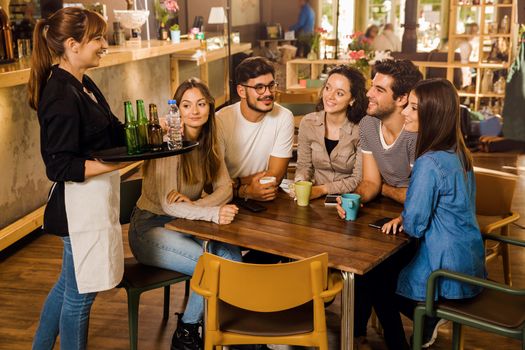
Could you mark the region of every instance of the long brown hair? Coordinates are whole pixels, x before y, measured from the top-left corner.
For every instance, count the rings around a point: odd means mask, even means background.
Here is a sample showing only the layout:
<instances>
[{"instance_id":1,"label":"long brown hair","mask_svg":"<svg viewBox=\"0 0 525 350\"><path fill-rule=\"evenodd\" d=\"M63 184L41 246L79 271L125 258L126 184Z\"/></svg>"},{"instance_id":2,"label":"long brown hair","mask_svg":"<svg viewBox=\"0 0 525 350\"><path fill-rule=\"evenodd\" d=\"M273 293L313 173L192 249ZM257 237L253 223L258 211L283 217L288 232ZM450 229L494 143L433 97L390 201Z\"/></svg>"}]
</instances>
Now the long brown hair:
<instances>
[{"instance_id":1,"label":"long brown hair","mask_svg":"<svg viewBox=\"0 0 525 350\"><path fill-rule=\"evenodd\" d=\"M419 128L416 149L416 159L428 151L449 150L454 150L458 156L464 167L465 171L472 171L472 158L470 153L464 142L460 127L460 111L458 94L454 86L448 80L442 79L430 79L421 81L415 85L413 91L418 99L418 109Z\"/></svg>"},{"instance_id":2,"label":"long brown hair","mask_svg":"<svg viewBox=\"0 0 525 350\"><path fill-rule=\"evenodd\" d=\"M60 9L48 18L39 20L36 25L33 34L33 51L31 59L31 67L30 76L28 84L29 102L30 107L37 111L41 93L49 77L53 63L65 54L65 49L64 44L67 39L71 38L80 43L87 42L98 36L105 34L107 26L106 22L98 13L83 9L72 7Z\"/></svg>"},{"instance_id":3,"label":"long brown hair","mask_svg":"<svg viewBox=\"0 0 525 350\"><path fill-rule=\"evenodd\" d=\"M181 165L179 168L179 173L182 183L191 184L195 184L201 181L206 185L212 183L218 176L221 160L220 160L215 118L215 101L208 88L199 78L189 78L180 84L175 93L174 97L179 107L183 96L186 91L193 88L197 88L202 94L209 105L209 113L207 122L203 126L198 138L199 146L195 151L187 153L181 155ZM200 156L197 160L195 156Z\"/></svg>"},{"instance_id":4,"label":"long brown hair","mask_svg":"<svg viewBox=\"0 0 525 350\"><path fill-rule=\"evenodd\" d=\"M365 116L368 103L368 99L366 96L366 82L362 73L355 68L345 65L338 65L330 71L321 91L320 98L316 108L317 111L324 110L324 105L322 95L328 81L328 78L334 74L339 74L345 77L349 82L351 95L354 102L352 106L348 106L346 113L347 119L354 124L359 124L360 120Z\"/></svg>"}]
</instances>

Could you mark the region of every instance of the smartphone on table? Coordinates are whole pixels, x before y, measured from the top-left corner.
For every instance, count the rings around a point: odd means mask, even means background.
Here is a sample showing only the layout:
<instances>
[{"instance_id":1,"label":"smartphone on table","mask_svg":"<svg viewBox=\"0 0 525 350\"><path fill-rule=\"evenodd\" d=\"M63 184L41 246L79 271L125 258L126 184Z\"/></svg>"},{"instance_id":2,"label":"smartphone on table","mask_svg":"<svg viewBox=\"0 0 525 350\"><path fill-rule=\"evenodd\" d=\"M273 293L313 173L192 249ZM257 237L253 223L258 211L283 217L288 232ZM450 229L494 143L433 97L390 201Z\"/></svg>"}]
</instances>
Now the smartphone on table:
<instances>
[{"instance_id":1,"label":"smartphone on table","mask_svg":"<svg viewBox=\"0 0 525 350\"><path fill-rule=\"evenodd\" d=\"M325 200L325 206L335 206L337 203L336 198L340 195L334 195L328 194L330 195L326 195Z\"/></svg>"},{"instance_id":2,"label":"smartphone on table","mask_svg":"<svg viewBox=\"0 0 525 350\"><path fill-rule=\"evenodd\" d=\"M369 223L369 226L372 227L379 229L381 229L383 226L385 224L392 220L392 218L386 217L379 219L371 223Z\"/></svg>"}]
</instances>

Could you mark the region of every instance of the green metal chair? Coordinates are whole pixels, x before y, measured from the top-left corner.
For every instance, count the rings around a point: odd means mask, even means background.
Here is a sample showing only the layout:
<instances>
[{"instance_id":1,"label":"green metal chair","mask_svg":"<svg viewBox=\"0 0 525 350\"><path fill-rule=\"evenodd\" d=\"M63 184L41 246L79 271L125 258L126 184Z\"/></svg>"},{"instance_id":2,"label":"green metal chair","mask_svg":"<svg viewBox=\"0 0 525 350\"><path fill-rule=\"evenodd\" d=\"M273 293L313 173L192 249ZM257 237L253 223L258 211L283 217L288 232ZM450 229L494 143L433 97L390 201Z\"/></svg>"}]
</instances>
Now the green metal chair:
<instances>
[{"instance_id":1,"label":"green metal chair","mask_svg":"<svg viewBox=\"0 0 525 350\"><path fill-rule=\"evenodd\" d=\"M463 342L461 328L465 325L513 338L522 340L522 349L525 349L525 289L513 288L503 284L445 270L436 270L430 276L427 284L426 303L416 307L414 314L414 323L413 350L420 350L422 346L424 316L439 317L453 322L453 350L459 350ZM439 278L446 278L483 287L483 292L470 300L460 300L434 301L436 282ZM483 234L483 238L508 244L525 247L525 241L494 234Z\"/></svg>"},{"instance_id":2,"label":"green metal chair","mask_svg":"<svg viewBox=\"0 0 525 350\"><path fill-rule=\"evenodd\" d=\"M129 328L130 350L136 350L138 347L138 329L139 307L140 298L141 294L147 291L164 287L164 297L163 320L169 319L170 295L170 285L186 280L185 291L186 300L189 293L189 281L192 277L178 272L141 264L134 257L125 258L125 263L123 281L116 287L125 289L127 293L128 305L128 318ZM142 178L137 180L126 181L121 183L121 196L120 219L121 224L125 224L129 223L132 211L141 193Z\"/></svg>"}]
</instances>

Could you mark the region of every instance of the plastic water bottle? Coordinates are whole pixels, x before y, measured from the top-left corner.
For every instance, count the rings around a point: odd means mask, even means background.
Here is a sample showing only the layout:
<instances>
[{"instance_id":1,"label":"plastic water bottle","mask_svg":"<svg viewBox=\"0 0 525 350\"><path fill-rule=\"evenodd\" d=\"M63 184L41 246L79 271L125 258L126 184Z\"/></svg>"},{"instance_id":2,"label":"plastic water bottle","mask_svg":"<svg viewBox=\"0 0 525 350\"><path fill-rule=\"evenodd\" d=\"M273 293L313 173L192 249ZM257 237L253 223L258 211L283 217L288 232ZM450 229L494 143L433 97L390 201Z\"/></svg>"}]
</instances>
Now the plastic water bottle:
<instances>
[{"instance_id":1,"label":"plastic water bottle","mask_svg":"<svg viewBox=\"0 0 525 350\"><path fill-rule=\"evenodd\" d=\"M175 100L168 100L169 110L166 116L166 120L168 127L168 132L167 134L168 138L167 142L169 150L176 150L182 148L183 144L182 141L181 126L181 122L180 113Z\"/></svg>"}]
</instances>

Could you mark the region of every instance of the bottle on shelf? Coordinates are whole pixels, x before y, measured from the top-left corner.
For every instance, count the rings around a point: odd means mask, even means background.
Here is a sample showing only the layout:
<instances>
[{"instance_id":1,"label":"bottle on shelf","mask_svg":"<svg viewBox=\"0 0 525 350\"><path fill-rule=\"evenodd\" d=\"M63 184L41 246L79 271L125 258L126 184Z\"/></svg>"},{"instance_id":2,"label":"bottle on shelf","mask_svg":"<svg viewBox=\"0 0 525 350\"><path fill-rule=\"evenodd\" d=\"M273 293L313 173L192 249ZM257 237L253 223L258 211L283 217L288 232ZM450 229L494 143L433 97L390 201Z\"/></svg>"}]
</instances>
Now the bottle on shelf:
<instances>
[{"instance_id":1,"label":"bottle on shelf","mask_svg":"<svg viewBox=\"0 0 525 350\"><path fill-rule=\"evenodd\" d=\"M148 118L146 114L143 100L136 100L137 114L137 120L138 144L141 152L145 152L148 151L148 143L149 145L148 138Z\"/></svg>"},{"instance_id":2,"label":"bottle on shelf","mask_svg":"<svg viewBox=\"0 0 525 350\"><path fill-rule=\"evenodd\" d=\"M503 94L505 93L505 89L506 81L502 74L500 75L498 79L494 84L494 93L499 94Z\"/></svg>"},{"instance_id":3,"label":"bottle on shelf","mask_svg":"<svg viewBox=\"0 0 525 350\"><path fill-rule=\"evenodd\" d=\"M181 122L180 113L175 100L168 100L169 110L166 116L166 120L168 127L167 139L168 149L171 150L176 150L182 148L183 144L182 141L181 126Z\"/></svg>"},{"instance_id":4,"label":"bottle on shelf","mask_svg":"<svg viewBox=\"0 0 525 350\"><path fill-rule=\"evenodd\" d=\"M508 15L504 15L504 16L501 20L499 28L499 33L502 34L508 34L510 31L510 21Z\"/></svg>"},{"instance_id":5,"label":"bottle on shelf","mask_svg":"<svg viewBox=\"0 0 525 350\"><path fill-rule=\"evenodd\" d=\"M125 43L125 34L120 24L120 22L116 21L117 22L113 22L113 35L114 45L124 45Z\"/></svg>"},{"instance_id":6,"label":"bottle on shelf","mask_svg":"<svg viewBox=\"0 0 525 350\"><path fill-rule=\"evenodd\" d=\"M483 75L483 77L481 83L481 93L492 93L493 91L493 71L490 69L486 69Z\"/></svg>"},{"instance_id":7,"label":"bottle on shelf","mask_svg":"<svg viewBox=\"0 0 525 350\"><path fill-rule=\"evenodd\" d=\"M162 129L159 123L157 108L156 104L149 104L149 114L148 133L148 137L150 150L155 152L162 150L163 142L163 134Z\"/></svg>"},{"instance_id":8,"label":"bottle on shelf","mask_svg":"<svg viewBox=\"0 0 525 350\"><path fill-rule=\"evenodd\" d=\"M0 62L9 62L14 61L15 57L14 53L12 32L10 22L7 14L0 5Z\"/></svg>"},{"instance_id":9,"label":"bottle on shelf","mask_svg":"<svg viewBox=\"0 0 525 350\"><path fill-rule=\"evenodd\" d=\"M132 106L131 101L124 101L125 119L125 129L127 152L128 155L139 154L140 150L138 144L137 126L135 120Z\"/></svg>"}]
</instances>

